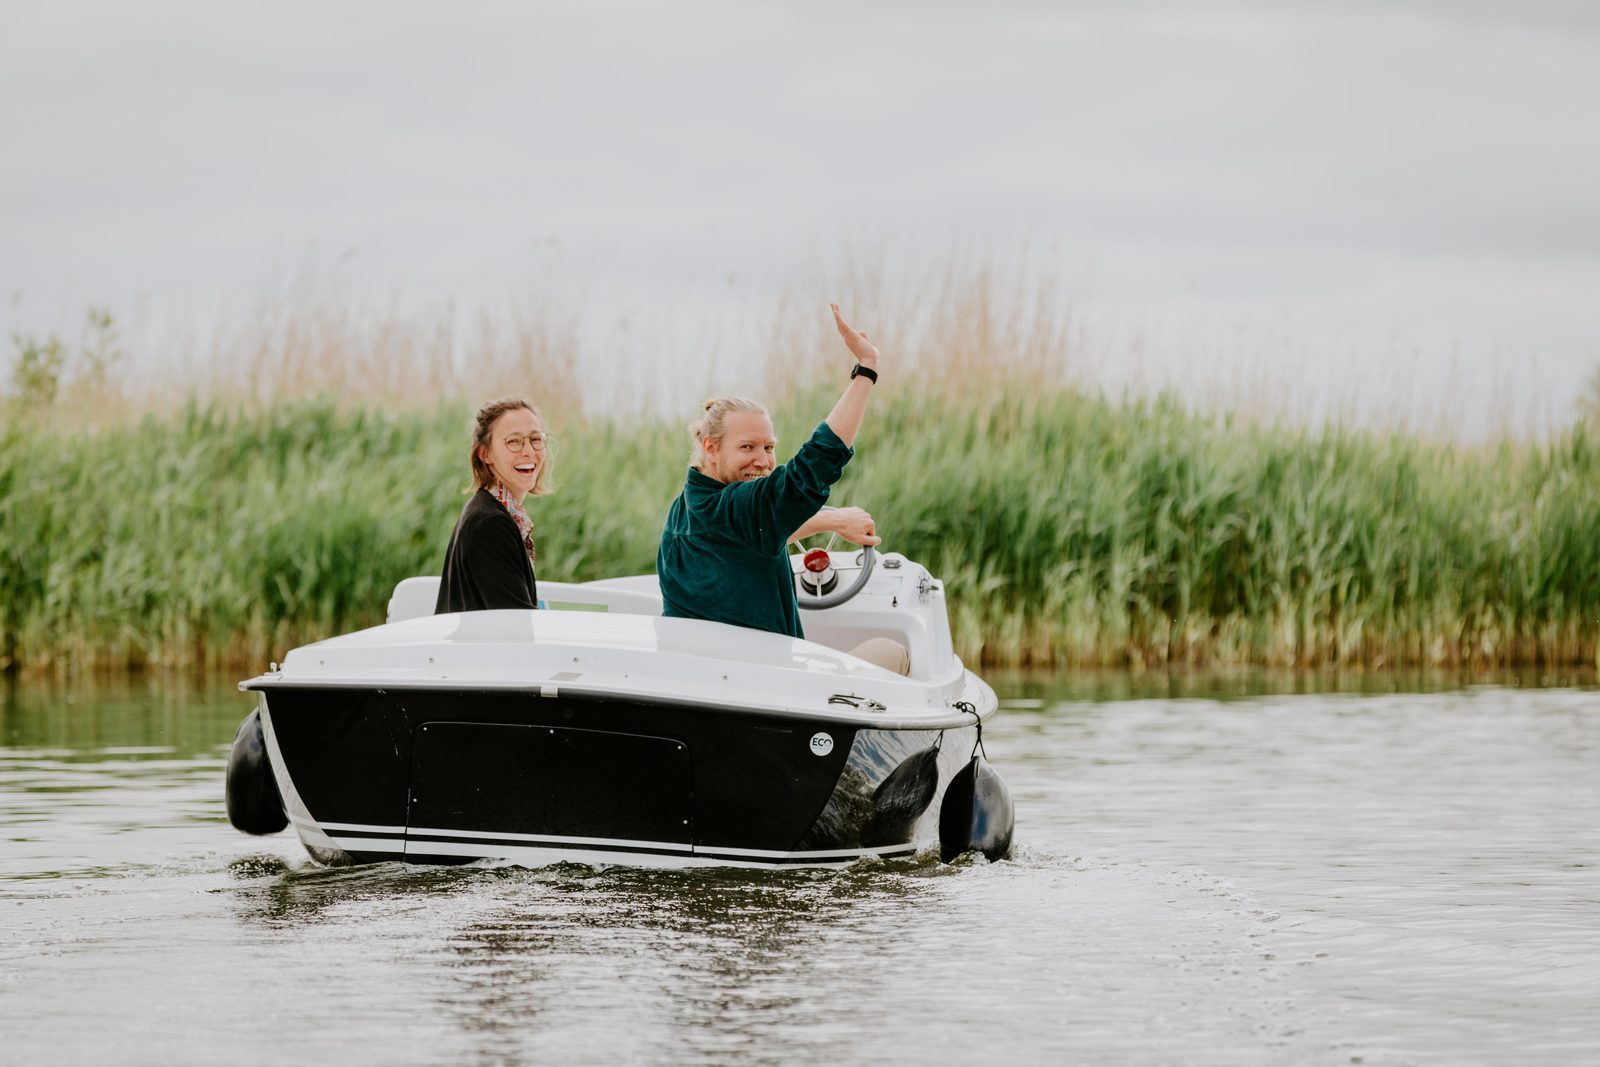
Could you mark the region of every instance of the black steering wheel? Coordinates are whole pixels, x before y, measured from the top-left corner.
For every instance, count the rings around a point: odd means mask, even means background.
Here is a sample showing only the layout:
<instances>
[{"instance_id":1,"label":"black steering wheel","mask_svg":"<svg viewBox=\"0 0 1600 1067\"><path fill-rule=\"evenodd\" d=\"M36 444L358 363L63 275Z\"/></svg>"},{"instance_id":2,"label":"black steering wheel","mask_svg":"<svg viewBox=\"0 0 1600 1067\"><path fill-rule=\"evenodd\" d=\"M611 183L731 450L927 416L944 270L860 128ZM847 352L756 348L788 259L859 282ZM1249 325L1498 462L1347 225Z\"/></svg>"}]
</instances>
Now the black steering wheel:
<instances>
[{"instance_id":1,"label":"black steering wheel","mask_svg":"<svg viewBox=\"0 0 1600 1067\"><path fill-rule=\"evenodd\" d=\"M862 546L853 567L841 568L837 570L856 569L858 573L854 581L846 586L842 586L842 579L832 564L831 557L826 548L790 553L791 568L794 574L798 606L806 610L820 610L839 606L857 595L866 585L876 562L876 550L871 546Z\"/></svg>"}]
</instances>

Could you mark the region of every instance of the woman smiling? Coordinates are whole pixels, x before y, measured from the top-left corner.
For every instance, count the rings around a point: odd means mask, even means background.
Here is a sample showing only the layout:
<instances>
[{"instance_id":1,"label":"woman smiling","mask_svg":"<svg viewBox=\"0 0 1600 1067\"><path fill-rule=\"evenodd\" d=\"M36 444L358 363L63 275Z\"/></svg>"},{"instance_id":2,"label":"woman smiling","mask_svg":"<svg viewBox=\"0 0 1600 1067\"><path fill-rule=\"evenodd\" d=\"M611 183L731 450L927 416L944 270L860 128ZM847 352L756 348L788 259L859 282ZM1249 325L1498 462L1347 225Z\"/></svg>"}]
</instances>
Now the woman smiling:
<instances>
[{"instance_id":1,"label":"woman smiling","mask_svg":"<svg viewBox=\"0 0 1600 1067\"><path fill-rule=\"evenodd\" d=\"M508 397L486 404L477 412L470 455L474 491L462 511L448 544L435 613L537 607L532 524L523 504L527 496L548 492L549 444L537 409L521 397Z\"/></svg>"}]
</instances>

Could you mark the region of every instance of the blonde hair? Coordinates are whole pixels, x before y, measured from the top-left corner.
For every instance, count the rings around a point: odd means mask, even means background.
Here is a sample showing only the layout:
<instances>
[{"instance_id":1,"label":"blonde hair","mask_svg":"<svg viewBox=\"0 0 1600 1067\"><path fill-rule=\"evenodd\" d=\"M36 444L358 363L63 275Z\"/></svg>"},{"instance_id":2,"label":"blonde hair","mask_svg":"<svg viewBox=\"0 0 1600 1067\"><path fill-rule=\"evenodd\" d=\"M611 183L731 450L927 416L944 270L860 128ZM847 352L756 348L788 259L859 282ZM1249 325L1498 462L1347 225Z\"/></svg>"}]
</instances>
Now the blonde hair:
<instances>
[{"instance_id":1,"label":"blonde hair","mask_svg":"<svg viewBox=\"0 0 1600 1067\"><path fill-rule=\"evenodd\" d=\"M736 412L757 414L771 418L768 411L759 401L741 397L718 397L704 401L702 417L687 426L694 441L689 464L698 469L702 469L706 459L703 446L706 441L720 442L726 433L725 422L727 414Z\"/></svg>"},{"instance_id":2,"label":"blonde hair","mask_svg":"<svg viewBox=\"0 0 1600 1067\"><path fill-rule=\"evenodd\" d=\"M525 398L518 396L507 396L485 404L476 412L470 452L470 462L473 478L472 490L493 487L496 477L481 455L481 450L490 447L492 427L501 416L510 411L521 409L531 412L543 427L544 420L538 409ZM549 434L545 432L546 446L540 461L535 483L529 494L536 496L544 495L552 490L549 479L552 462L552 450Z\"/></svg>"}]
</instances>

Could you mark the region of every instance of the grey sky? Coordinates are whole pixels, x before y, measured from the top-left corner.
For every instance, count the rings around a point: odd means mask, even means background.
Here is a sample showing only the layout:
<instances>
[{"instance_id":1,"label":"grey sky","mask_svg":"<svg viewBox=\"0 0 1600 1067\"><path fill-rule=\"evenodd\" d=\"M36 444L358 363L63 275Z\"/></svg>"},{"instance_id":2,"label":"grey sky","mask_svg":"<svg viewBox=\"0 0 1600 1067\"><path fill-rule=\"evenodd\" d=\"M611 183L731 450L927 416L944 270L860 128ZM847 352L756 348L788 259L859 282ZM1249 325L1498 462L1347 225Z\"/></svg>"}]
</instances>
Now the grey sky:
<instances>
[{"instance_id":1,"label":"grey sky","mask_svg":"<svg viewBox=\"0 0 1600 1067\"><path fill-rule=\"evenodd\" d=\"M599 320L653 311L676 345L693 346L693 323L670 310L738 276L749 308L845 243L877 246L902 265L950 254L1028 254L1093 324L1122 323L1160 341L1156 377L1214 374L1208 354L1242 332L1267 331L1312 362L1367 352L1379 368L1414 359L1416 382L1537 361L1527 400L1548 414L1600 356L1600 7L1575 3L936 4L618 3L343 4L7 3L0 5L0 285L11 330L61 330L92 303L173 313L255 298L308 260L333 260L352 300L393 289L486 300L558 276Z\"/></svg>"}]
</instances>

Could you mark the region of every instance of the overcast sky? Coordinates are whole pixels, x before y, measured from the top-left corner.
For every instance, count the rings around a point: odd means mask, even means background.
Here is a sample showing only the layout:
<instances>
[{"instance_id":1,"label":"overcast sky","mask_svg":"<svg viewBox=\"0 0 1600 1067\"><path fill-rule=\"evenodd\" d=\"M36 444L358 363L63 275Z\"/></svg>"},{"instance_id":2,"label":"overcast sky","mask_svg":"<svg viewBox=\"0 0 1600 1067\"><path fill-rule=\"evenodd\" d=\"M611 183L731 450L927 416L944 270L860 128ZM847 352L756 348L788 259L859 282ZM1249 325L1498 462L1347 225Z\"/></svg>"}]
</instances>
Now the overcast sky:
<instances>
[{"instance_id":1,"label":"overcast sky","mask_svg":"<svg viewBox=\"0 0 1600 1067\"><path fill-rule=\"evenodd\" d=\"M536 286L573 294L594 337L625 317L659 329L625 358L676 363L707 350L696 325L736 305L759 310L796 281L830 287L825 264L847 247L876 249L895 270L947 257L995 256L1046 276L1108 348L1137 336L1150 375L1188 381L1236 374L1239 359L1299 360L1309 381L1348 385L1383 378L1419 394L1454 388L1474 419L1510 404L1523 422L1565 411L1600 352L1600 4L1555 2L1095 3L204 3L0 1L0 290L6 333L68 330L92 303L138 320L200 315L261 297L300 272L325 271L343 299L451 297L490 302Z\"/></svg>"}]
</instances>

